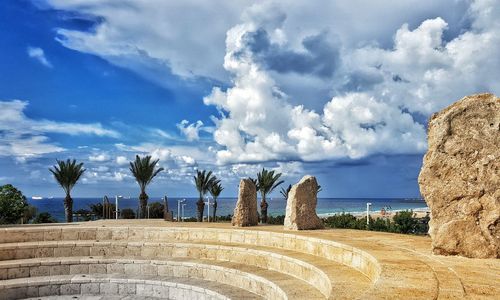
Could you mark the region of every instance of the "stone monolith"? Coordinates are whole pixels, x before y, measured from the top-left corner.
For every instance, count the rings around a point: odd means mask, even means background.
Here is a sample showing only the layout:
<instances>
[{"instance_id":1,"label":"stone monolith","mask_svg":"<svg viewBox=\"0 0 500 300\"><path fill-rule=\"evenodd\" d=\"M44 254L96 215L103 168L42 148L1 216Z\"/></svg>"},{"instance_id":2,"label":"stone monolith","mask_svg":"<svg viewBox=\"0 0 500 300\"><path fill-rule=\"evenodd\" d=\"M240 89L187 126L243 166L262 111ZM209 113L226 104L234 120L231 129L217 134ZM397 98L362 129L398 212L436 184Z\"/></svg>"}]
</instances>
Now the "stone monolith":
<instances>
[{"instance_id":1,"label":"stone monolith","mask_svg":"<svg viewBox=\"0 0 500 300\"><path fill-rule=\"evenodd\" d=\"M428 148L419 177L420 190L431 211L431 215L429 233L432 239L433 253L444 255L458 255L475 258L500 258L500 98L490 94L478 94L465 97L431 117L428 128Z\"/></svg>"},{"instance_id":2,"label":"stone monolith","mask_svg":"<svg viewBox=\"0 0 500 300\"><path fill-rule=\"evenodd\" d=\"M315 177L307 175L302 178L299 182L292 187L288 195L284 225L284 228L288 230L298 230L319 229L324 228L323 221L316 215L317 195L318 185Z\"/></svg>"},{"instance_id":3,"label":"stone monolith","mask_svg":"<svg viewBox=\"0 0 500 300\"><path fill-rule=\"evenodd\" d=\"M238 198L237 202L231 222L233 226L243 227L250 226L255 226L258 224L257 203L257 196L256 187L254 183L249 179L243 179L240 181Z\"/></svg>"}]
</instances>

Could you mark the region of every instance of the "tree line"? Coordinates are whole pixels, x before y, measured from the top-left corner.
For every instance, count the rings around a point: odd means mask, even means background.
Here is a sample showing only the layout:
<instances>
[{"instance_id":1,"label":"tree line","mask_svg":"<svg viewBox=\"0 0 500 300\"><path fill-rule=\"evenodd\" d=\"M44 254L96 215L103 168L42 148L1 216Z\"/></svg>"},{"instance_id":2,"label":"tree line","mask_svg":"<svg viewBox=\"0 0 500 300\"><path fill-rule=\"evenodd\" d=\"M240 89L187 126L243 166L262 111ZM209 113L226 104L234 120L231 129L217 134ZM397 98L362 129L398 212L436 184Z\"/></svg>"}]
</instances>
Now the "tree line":
<instances>
[{"instance_id":1,"label":"tree line","mask_svg":"<svg viewBox=\"0 0 500 300\"><path fill-rule=\"evenodd\" d=\"M61 187L65 194L63 202L66 222L73 222L73 199L71 195L71 191L85 172L84 163L79 163L75 160L67 159L66 161L62 160L56 160L56 165L49 169L55 180ZM149 197L146 190L148 186L157 175L165 169L158 166L159 159L153 159L151 155L142 156L136 155L135 160L129 163L129 169L139 186L140 191L139 196L139 203L138 218L145 218L147 215L147 210ZM194 178L194 184L200 197L196 203L197 209L197 214L196 218L199 223L203 220L205 205L204 199L208 193L213 197L213 201L212 220L215 220L217 211L217 200L224 188L220 180L212 171L202 170L197 170ZM274 171L269 171L264 168L258 173L256 178L249 178L255 183L257 191L261 194L260 212L261 222L266 223L268 218L267 213L268 207L267 196L285 181L279 179L283 175ZM126 215L130 218L130 212L126 210ZM280 192L286 197L284 193L284 189ZM292 188L290 184L288 191Z\"/></svg>"}]
</instances>

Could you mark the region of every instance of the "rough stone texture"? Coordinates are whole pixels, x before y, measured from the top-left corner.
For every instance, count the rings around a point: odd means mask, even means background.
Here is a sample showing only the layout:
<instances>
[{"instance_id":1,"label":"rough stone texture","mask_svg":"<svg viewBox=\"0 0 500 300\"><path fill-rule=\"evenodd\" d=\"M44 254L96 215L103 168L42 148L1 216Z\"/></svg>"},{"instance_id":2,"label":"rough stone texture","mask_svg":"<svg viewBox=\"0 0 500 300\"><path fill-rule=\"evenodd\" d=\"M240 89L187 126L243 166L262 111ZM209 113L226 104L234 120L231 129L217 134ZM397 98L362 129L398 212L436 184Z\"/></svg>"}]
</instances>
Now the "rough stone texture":
<instances>
[{"instance_id":1,"label":"rough stone texture","mask_svg":"<svg viewBox=\"0 0 500 300\"><path fill-rule=\"evenodd\" d=\"M428 130L428 148L419 177L420 190L431 211L431 216L429 233L432 239L432 246L434 254L449 255L458 255L477 258L500 258L500 130L500 98L490 94L479 94L466 97L431 117Z\"/></svg>"},{"instance_id":2,"label":"rough stone texture","mask_svg":"<svg viewBox=\"0 0 500 300\"><path fill-rule=\"evenodd\" d=\"M323 222L316 214L317 194L318 185L315 177L306 174L298 183L293 186L288 195L286 210L286 214L284 222L284 228L288 230L296 230L319 229L325 228Z\"/></svg>"},{"instance_id":3,"label":"rough stone texture","mask_svg":"<svg viewBox=\"0 0 500 300\"><path fill-rule=\"evenodd\" d=\"M249 179L243 179L240 181L238 199L233 215L232 222L231 222L233 226L245 227L246 226L255 226L258 224L257 205L257 198L256 187L254 183Z\"/></svg>"}]
</instances>

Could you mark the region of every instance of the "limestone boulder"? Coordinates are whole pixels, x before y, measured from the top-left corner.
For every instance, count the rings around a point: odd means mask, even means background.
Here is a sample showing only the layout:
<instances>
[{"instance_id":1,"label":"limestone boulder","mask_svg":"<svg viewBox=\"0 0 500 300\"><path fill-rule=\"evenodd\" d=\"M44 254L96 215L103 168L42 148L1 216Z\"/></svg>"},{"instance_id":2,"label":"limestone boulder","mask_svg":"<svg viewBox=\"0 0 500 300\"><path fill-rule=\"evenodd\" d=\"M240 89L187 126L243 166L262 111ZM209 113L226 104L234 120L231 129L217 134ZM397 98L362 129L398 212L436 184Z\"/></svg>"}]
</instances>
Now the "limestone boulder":
<instances>
[{"instance_id":1,"label":"limestone boulder","mask_svg":"<svg viewBox=\"0 0 500 300\"><path fill-rule=\"evenodd\" d=\"M242 179L239 186L239 190L237 203L233 213L232 222L231 222L233 226L243 227L250 226L255 226L258 224L257 203L257 196L256 187L254 183L249 179Z\"/></svg>"},{"instance_id":2,"label":"limestone boulder","mask_svg":"<svg viewBox=\"0 0 500 300\"><path fill-rule=\"evenodd\" d=\"M466 97L430 117L428 131L428 150L424 157L423 165L419 177L419 184L421 193L430 208L431 214L429 233L432 239L433 253L444 255L458 255L476 258L500 258L500 113L500 98L490 94L479 94Z\"/></svg>"},{"instance_id":3,"label":"limestone boulder","mask_svg":"<svg viewBox=\"0 0 500 300\"><path fill-rule=\"evenodd\" d=\"M292 187L288 195L284 224L284 228L288 230L298 230L319 229L324 228L324 222L316 215L317 195L318 184L315 177L307 175L302 178L299 182Z\"/></svg>"}]
</instances>

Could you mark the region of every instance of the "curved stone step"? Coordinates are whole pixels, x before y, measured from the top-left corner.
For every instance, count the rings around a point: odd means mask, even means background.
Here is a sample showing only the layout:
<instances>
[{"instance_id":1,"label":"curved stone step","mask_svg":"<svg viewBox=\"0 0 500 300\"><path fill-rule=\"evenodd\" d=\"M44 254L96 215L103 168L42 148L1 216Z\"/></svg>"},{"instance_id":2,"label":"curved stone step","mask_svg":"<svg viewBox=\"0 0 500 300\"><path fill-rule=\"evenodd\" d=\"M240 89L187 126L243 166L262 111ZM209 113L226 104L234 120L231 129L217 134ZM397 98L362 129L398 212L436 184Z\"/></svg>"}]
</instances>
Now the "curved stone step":
<instances>
[{"instance_id":1,"label":"curved stone step","mask_svg":"<svg viewBox=\"0 0 500 300\"><path fill-rule=\"evenodd\" d=\"M186 278L197 278L239 287L269 299L321 299L325 298L316 288L297 278L274 271L250 265L224 261L204 260L184 258L176 258L168 260L147 260L135 258L130 259L106 257L68 257L64 258L41 258L6 261L0 263L0 270L10 278L21 278L37 276L55 276L71 274L108 274L112 273L125 274L129 276L139 275L144 276L170 276Z\"/></svg>"},{"instance_id":2,"label":"curved stone step","mask_svg":"<svg viewBox=\"0 0 500 300\"><path fill-rule=\"evenodd\" d=\"M0 282L0 299L20 299L36 297L46 297L63 295L100 295L106 299L120 295L124 296L129 295L140 297L152 297L159 299L261 299L256 295L248 292L243 289L218 283L192 278L179 278L167 276L129 276L122 274L87 274L85 275L59 275L5 280Z\"/></svg>"},{"instance_id":3,"label":"curved stone step","mask_svg":"<svg viewBox=\"0 0 500 300\"><path fill-rule=\"evenodd\" d=\"M77 254L124 256L159 258L182 257L197 259L207 259L234 262L272 270L287 274L305 281L320 291L326 297L344 298L344 293L348 292L349 297L360 295L369 288L371 283L369 279L358 271L346 266L318 256L279 248L233 243L226 243L212 244L200 242L196 243L153 243L110 241L75 241L53 242L42 242L1 244L0 249L9 250L11 257L20 258L42 256L58 256L67 257ZM4 275L0 274L0 278L7 276L4 271Z\"/></svg>"},{"instance_id":4,"label":"curved stone step","mask_svg":"<svg viewBox=\"0 0 500 300\"><path fill-rule=\"evenodd\" d=\"M114 221L92 222L91 226L82 223L73 226L9 228L0 229L0 243L8 243L42 241L101 241L108 240L114 241L181 242L203 241L209 243L234 243L281 248L314 255L349 266L363 273L374 283L379 277L382 269L378 262L372 255L359 249L327 239L326 240L305 236L296 232L288 232L278 231L272 226L249 228L244 229L227 227L227 224L209 224L218 228L207 228L195 223L187 224L182 223L176 224L154 221L141 220L140 222L126 221ZM155 224L162 224L168 226L156 227L146 226L151 222ZM7 254L0 252L0 257ZM193 226L197 230L191 230Z\"/></svg>"},{"instance_id":5,"label":"curved stone step","mask_svg":"<svg viewBox=\"0 0 500 300\"><path fill-rule=\"evenodd\" d=\"M163 298L153 297L149 297L133 295L94 295L83 294L79 295L68 295L48 296L42 297L26 298L23 300L158 300Z\"/></svg>"}]
</instances>

